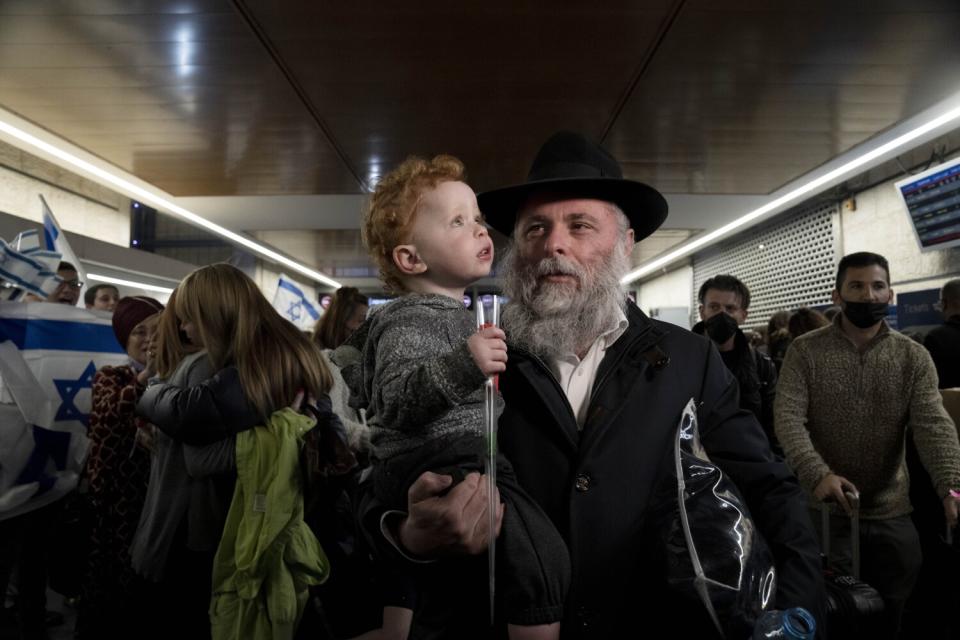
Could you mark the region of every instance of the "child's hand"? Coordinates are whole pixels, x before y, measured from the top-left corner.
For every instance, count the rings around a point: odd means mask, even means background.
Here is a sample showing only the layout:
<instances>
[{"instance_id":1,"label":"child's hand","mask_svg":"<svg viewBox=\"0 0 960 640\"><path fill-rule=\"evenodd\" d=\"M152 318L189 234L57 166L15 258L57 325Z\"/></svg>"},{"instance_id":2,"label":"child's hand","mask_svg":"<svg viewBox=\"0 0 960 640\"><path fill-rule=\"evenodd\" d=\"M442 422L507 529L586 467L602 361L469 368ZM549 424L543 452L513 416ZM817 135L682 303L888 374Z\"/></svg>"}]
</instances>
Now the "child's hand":
<instances>
[{"instance_id":1,"label":"child's hand","mask_svg":"<svg viewBox=\"0 0 960 640\"><path fill-rule=\"evenodd\" d=\"M316 400L312 394L305 394L304 389L299 389L294 399L289 407L290 408L299 413L303 413L302 409L306 406L316 406Z\"/></svg>"},{"instance_id":2,"label":"child's hand","mask_svg":"<svg viewBox=\"0 0 960 640\"><path fill-rule=\"evenodd\" d=\"M150 378L154 377L156 373L157 337L154 336L149 339L147 346L145 367L137 376L137 381L142 385L146 385Z\"/></svg>"},{"instance_id":3,"label":"child's hand","mask_svg":"<svg viewBox=\"0 0 960 640\"><path fill-rule=\"evenodd\" d=\"M488 327L480 330L468 339L467 346L474 360L481 371L487 376L492 376L504 371L506 367L507 357L507 347L505 341L505 334L499 327Z\"/></svg>"},{"instance_id":4,"label":"child's hand","mask_svg":"<svg viewBox=\"0 0 960 640\"><path fill-rule=\"evenodd\" d=\"M152 453L154 451L156 427L152 424L148 424L143 428L137 428L135 432L135 440L137 444L146 450Z\"/></svg>"}]
</instances>

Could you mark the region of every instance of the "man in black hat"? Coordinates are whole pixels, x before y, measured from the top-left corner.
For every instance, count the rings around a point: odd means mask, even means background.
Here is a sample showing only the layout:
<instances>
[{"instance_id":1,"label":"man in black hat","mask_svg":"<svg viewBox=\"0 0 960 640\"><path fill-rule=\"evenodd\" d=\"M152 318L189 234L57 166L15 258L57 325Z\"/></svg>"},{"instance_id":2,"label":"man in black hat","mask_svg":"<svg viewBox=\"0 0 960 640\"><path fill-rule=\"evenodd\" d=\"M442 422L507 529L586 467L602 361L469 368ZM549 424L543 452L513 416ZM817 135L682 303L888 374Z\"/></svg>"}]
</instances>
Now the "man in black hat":
<instances>
[{"instance_id":1,"label":"man in black hat","mask_svg":"<svg viewBox=\"0 0 960 640\"><path fill-rule=\"evenodd\" d=\"M513 245L500 267L509 300L501 319L509 344L509 363L499 382L507 406L499 422L499 446L515 466L519 482L544 509L568 543L574 574L561 633L566 638L635 637L649 624L669 626L677 637L715 637L717 633L705 610L668 589L664 553L653 543L659 535L652 512L668 470L681 412L691 398L697 403L702 441L708 455L738 485L759 528L776 557L779 581L775 607L805 606L820 617L823 590L818 549L797 481L788 468L771 454L767 440L753 415L739 410L737 384L708 340L667 323L651 320L627 300L618 281L627 272L633 244L653 232L666 218L667 206L661 195L649 186L623 178L618 164L605 150L575 133L553 135L539 151L525 184L481 194L478 201L491 226L513 237ZM411 488L406 514L385 513L369 502L360 509L368 528L380 528L402 553L422 558L481 553L489 540L484 482L474 474L451 489L451 478L426 472ZM416 616L411 637L471 637L466 628L431 634L431 612ZM449 612L441 625L463 622L456 610L459 592L443 603L424 603L422 609Z\"/></svg>"}]
</instances>

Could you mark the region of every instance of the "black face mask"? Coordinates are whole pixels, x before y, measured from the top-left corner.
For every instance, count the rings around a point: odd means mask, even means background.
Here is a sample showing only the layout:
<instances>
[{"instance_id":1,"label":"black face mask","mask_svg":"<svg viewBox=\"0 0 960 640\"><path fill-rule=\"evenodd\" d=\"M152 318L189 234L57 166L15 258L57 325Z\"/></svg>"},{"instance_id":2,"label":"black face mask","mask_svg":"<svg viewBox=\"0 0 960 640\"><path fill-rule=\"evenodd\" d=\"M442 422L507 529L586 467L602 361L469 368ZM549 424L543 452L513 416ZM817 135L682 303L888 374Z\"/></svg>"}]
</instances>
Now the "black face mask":
<instances>
[{"instance_id":1,"label":"black face mask","mask_svg":"<svg viewBox=\"0 0 960 640\"><path fill-rule=\"evenodd\" d=\"M854 302L843 300L843 314L852 324L861 329L866 329L875 325L886 317L888 305L887 303L873 302Z\"/></svg>"},{"instance_id":2,"label":"black face mask","mask_svg":"<svg viewBox=\"0 0 960 640\"><path fill-rule=\"evenodd\" d=\"M711 317L704 322L705 329L707 334L717 345L721 345L725 343L732 337L733 337L738 329L738 325L736 319L723 311Z\"/></svg>"}]
</instances>

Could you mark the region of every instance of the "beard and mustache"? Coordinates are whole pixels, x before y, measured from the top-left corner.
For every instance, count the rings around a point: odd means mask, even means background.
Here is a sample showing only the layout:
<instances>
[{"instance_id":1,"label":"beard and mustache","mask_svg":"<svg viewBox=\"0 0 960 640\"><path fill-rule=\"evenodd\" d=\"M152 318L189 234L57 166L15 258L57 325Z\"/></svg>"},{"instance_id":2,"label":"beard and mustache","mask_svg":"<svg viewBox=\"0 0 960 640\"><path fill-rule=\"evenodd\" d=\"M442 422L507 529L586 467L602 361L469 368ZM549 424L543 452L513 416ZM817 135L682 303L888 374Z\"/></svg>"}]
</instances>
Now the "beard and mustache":
<instances>
[{"instance_id":1,"label":"beard and mustache","mask_svg":"<svg viewBox=\"0 0 960 640\"><path fill-rule=\"evenodd\" d=\"M625 313L627 300L619 280L630 268L630 252L623 242L618 242L609 256L591 268L581 266L561 256L552 256L534 263L526 263L519 257L515 243L511 243L500 264L500 271L503 275L503 292L512 300L503 310L502 325L512 343L543 358L552 358L571 353L583 353L598 336L612 328L621 314ZM576 283L543 281L548 275L567 275L575 278Z\"/></svg>"}]
</instances>

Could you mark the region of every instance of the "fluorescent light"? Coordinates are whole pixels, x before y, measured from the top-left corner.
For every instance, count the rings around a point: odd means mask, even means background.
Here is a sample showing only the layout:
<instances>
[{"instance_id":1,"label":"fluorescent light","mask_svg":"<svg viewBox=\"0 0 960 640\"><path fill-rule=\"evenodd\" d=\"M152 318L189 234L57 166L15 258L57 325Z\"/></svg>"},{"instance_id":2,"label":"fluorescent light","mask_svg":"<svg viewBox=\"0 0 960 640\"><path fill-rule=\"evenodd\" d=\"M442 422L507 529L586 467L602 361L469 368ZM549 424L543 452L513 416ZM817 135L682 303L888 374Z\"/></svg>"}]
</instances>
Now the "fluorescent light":
<instances>
[{"instance_id":1,"label":"fluorescent light","mask_svg":"<svg viewBox=\"0 0 960 640\"><path fill-rule=\"evenodd\" d=\"M812 179L733 221L666 254L640 265L621 279L621 284L627 284L662 268L729 234L733 231L765 215L781 210L799 202L817 189L826 188L831 184L852 176L865 165L884 155L900 149L919 138L960 119L960 106L954 106L947 111L900 135L864 153L816 178ZM947 102L957 102L955 97Z\"/></svg>"},{"instance_id":2,"label":"fluorescent light","mask_svg":"<svg viewBox=\"0 0 960 640\"><path fill-rule=\"evenodd\" d=\"M154 280L162 280L177 284L183 279L181 278L162 276L147 272L135 270L128 267L110 264L87 258L84 258L79 261L85 265L93 265L95 268L100 267L115 271L121 271L127 274L145 276Z\"/></svg>"},{"instance_id":3,"label":"fluorescent light","mask_svg":"<svg viewBox=\"0 0 960 640\"><path fill-rule=\"evenodd\" d=\"M287 267L315 281L334 288L340 288L341 284L335 280L316 270L293 260L249 238L218 225L172 202L169 195L153 187L149 189L137 184L132 180L121 176L118 169L109 170L83 159L8 122L3 118L21 120L0 109L0 131L54 158L95 178L103 184L111 186L132 197L155 208L176 216L246 248L270 261Z\"/></svg>"},{"instance_id":4,"label":"fluorescent light","mask_svg":"<svg viewBox=\"0 0 960 640\"><path fill-rule=\"evenodd\" d=\"M122 279L91 273L87 272L86 276L88 280L141 289L141 290L150 291L167 294L172 294L174 289L157 286L139 282Z\"/></svg>"}]
</instances>

